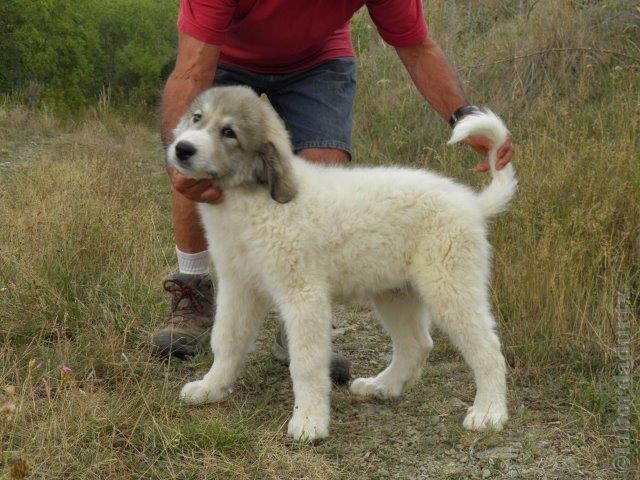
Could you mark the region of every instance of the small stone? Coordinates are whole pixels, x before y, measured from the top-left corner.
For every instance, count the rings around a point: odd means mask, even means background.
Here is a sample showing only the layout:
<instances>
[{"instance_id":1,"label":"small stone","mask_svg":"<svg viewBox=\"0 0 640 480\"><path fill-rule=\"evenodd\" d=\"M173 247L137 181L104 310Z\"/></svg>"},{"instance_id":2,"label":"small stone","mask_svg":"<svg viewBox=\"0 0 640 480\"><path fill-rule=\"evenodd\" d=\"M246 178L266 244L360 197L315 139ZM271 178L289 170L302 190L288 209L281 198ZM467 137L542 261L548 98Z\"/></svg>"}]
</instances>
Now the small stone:
<instances>
[{"instance_id":1,"label":"small stone","mask_svg":"<svg viewBox=\"0 0 640 480\"><path fill-rule=\"evenodd\" d=\"M361 413L368 414L378 414L382 408L383 407L379 404L366 404L361 407Z\"/></svg>"},{"instance_id":2,"label":"small stone","mask_svg":"<svg viewBox=\"0 0 640 480\"><path fill-rule=\"evenodd\" d=\"M449 401L450 404L455 407L461 407L468 408L468 405L460 399L457 397L452 397Z\"/></svg>"},{"instance_id":3,"label":"small stone","mask_svg":"<svg viewBox=\"0 0 640 480\"><path fill-rule=\"evenodd\" d=\"M487 459L491 461L497 459L505 461L516 459L521 448L516 445L508 445L504 446L500 446L492 448L482 451L476 453L476 457L480 459Z\"/></svg>"},{"instance_id":4,"label":"small stone","mask_svg":"<svg viewBox=\"0 0 640 480\"><path fill-rule=\"evenodd\" d=\"M485 479L490 477L491 475L491 471L488 469L486 468L482 470L482 478Z\"/></svg>"},{"instance_id":5,"label":"small stone","mask_svg":"<svg viewBox=\"0 0 640 480\"><path fill-rule=\"evenodd\" d=\"M436 415L429 417L428 422L429 426L437 426L440 422L440 417Z\"/></svg>"}]
</instances>

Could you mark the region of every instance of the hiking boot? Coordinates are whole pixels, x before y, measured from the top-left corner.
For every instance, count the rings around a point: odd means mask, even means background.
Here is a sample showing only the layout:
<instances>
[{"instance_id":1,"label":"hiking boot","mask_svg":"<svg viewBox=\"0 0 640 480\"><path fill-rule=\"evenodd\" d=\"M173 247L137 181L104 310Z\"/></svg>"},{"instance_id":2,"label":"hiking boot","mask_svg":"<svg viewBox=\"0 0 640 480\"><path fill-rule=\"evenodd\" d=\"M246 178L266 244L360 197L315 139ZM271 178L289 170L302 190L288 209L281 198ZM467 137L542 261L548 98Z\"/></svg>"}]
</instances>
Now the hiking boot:
<instances>
[{"instance_id":1,"label":"hiking boot","mask_svg":"<svg viewBox=\"0 0 640 480\"><path fill-rule=\"evenodd\" d=\"M171 309L163 324L153 332L151 342L151 354L164 357L175 356L181 358L196 355L209 340L214 318L215 306L213 295L213 287L210 275L194 275L177 273L164 280L163 288L172 295Z\"/></svg>"},{"instance_id":2,"label":"hiking boot","mask_svg":"<svg viewBox=\"0 0 640 480\"><path fill-rule=\"evenodd\" d=\"M346 385L350 379L350 364L347 358L341 354L333 353L332 354L330 365L330 375L332 382L336 385ZM286 331L281 325L272 347L272 355L277 361L286 366L289 366L289 357L288 352Z\"/></svg>"}]
</instances>

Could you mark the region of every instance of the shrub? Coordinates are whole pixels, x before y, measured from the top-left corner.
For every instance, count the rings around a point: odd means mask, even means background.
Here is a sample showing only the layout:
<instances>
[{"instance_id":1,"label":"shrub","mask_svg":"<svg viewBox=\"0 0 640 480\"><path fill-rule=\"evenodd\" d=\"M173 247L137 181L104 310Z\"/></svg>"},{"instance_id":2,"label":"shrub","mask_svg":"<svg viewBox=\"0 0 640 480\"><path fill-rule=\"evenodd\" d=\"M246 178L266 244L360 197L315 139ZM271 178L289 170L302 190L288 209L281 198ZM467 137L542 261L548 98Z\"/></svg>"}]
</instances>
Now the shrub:
<instances>
[{"instance_id":1,"label":"shrub","mask_svg":"<svg viewBox=\"0 0 640 480\"><path fill-rule=\"evenodd\" d=\"M175 47L177 2L165 0L116 0L109 2L94 0L40 0L36 2L24 0L5 0L0 7L0 29L5 33L0 40L0 93L16 92L32 105L41 100L60 110L74 110L83 105L95 101L105 89L119 102L155 103L163 80L161 73L171 61Z\"/></svg>"}]
</instances>

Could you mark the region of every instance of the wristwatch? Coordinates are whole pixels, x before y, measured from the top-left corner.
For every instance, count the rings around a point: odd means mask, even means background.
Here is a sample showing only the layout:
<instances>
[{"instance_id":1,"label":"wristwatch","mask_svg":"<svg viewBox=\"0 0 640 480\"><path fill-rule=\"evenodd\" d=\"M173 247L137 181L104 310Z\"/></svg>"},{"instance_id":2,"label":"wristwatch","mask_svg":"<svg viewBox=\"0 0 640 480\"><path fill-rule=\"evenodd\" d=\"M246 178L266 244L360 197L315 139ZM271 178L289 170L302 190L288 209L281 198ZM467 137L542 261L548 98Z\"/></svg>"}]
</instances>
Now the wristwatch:
<instances>
[{"instance_id":1,"label":"wristwatch","mask_svg":"<svg viewBox=\"0 0 640 480\"><path fill-rule=\"evenodd\" d=\"M480 110L477 106L471 105L465 105L455 110L449 119L448 122L451 128L454 128L458 121L467 115L475 113L480 112Z\"/></svg>"}]
</instances>

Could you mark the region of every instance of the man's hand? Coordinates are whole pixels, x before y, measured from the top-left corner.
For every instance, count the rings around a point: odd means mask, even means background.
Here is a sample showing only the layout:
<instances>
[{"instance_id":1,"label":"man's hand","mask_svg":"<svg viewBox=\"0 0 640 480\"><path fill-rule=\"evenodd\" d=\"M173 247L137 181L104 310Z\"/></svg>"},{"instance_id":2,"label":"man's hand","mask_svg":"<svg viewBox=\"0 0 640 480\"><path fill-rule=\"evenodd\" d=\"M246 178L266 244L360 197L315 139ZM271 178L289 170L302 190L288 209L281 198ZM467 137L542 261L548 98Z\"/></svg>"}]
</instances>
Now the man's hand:
<instances>
[{"instance_id":1,"label":"man's hand","mask_svg":"<svg viewBox=\"0 0 640 480\"><path fill-rule=\"evenodd\" d=\"M514 146L512 142L512 136L509 132L507 138L497 151L497 158L496 168L499 170L510 162L514 151ZM464 142L479 153L486 156L491 146L491 140L485 136L479 135L471 135ZM476 165L473 170L477 172L486 172L490 170L490 166L488 160L485 161Z\"/></svg>"},{"instance_id":2,"label":"man's hand","mask_svg":"<svg viewBox=\"0 0 640 480\"><path fill-rule=\"evenodd\" d=\"M195 202L215 204L221 203L224 199L222 190L212 184L211 180L203 179L197 180L188 178L182 175L173 167L167 165L166 169L169 175L174 190L178 192L185 197Z\"/></svg>"}]
</instances>

